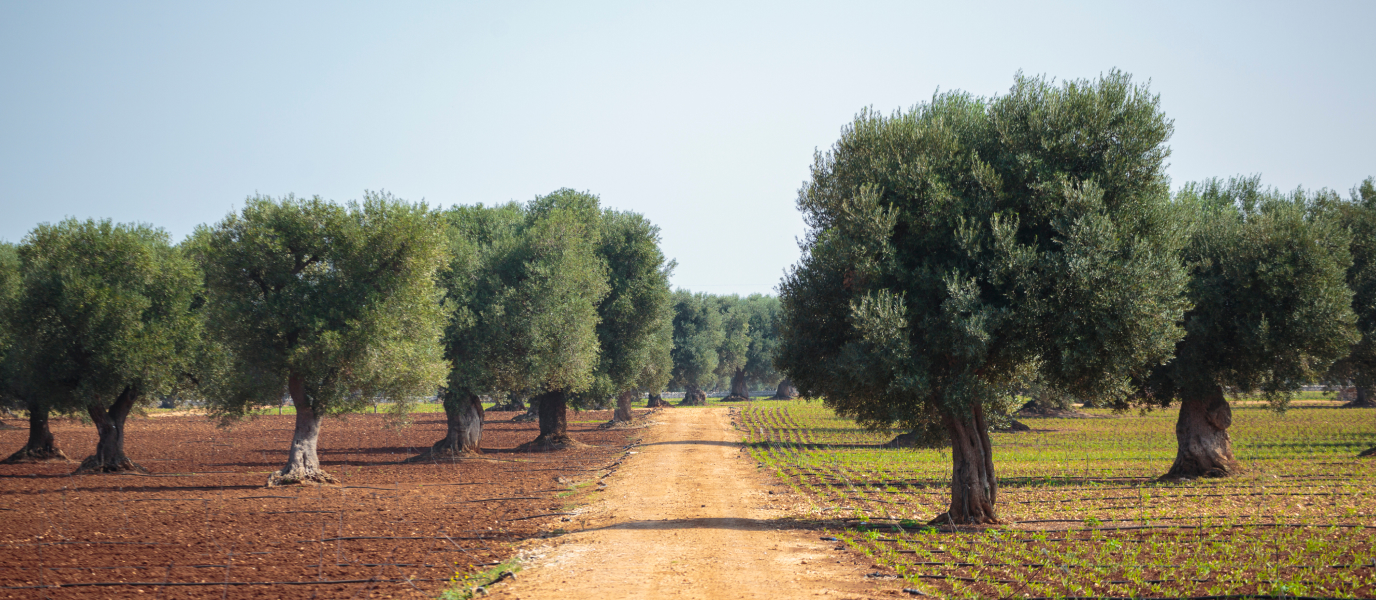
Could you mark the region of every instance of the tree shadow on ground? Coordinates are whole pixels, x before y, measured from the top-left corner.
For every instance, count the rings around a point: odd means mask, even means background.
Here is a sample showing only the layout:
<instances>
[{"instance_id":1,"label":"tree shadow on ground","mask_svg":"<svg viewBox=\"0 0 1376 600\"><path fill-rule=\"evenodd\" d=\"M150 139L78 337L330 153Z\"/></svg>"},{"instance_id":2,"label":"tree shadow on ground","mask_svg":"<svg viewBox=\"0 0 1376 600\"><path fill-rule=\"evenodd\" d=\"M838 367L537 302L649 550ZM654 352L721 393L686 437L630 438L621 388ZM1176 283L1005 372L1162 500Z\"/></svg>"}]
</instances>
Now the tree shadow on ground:
<instances>
[{"instance_id":1,"label":"tree shadow on ground","mask_svg":"<svg viewBox=\"0 0 1376 600\"><path fill-rule=\"evenodd\" d=\"M791 518L765 519L731 518L688 518L690 519L634 520L598 527L569 531L575 533L609 530L670 530L693 529L712 529L758 531L789 529L818 530L824 527L822 523Z\"/></svg>"}]
</instances>

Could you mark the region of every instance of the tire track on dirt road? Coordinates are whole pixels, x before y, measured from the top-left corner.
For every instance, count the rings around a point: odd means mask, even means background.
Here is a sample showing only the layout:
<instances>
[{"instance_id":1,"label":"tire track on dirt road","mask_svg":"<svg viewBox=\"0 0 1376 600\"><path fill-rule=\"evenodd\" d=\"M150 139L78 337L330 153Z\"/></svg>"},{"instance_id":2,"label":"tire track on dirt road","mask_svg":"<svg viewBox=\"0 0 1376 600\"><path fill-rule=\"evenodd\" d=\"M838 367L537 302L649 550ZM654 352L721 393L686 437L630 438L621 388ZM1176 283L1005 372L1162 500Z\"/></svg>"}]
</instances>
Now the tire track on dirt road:
<instances>
[{"instance_id":1,"label":"tire track on dirt road","mask_svg":"<svg viewBox=\"0 0 1376 600\"><path fill-rule=\"evenodd\" d=\"M866 598L890 596L899 585L865 579L870 562L849 552L836 550L836 542L822 542L820 532L787 528L785 511L769 509L771 480L742 449L728 407L686 408L663 410L653 417L662 424L647 429L638 453L629 458L621 469L604 480L609 487L565 527L573 532L525 547L523 553L530 557L517 578L492 587L493 597L510 599L725 598L767 599L809 597Z\"/></svg>"}]
</instances>

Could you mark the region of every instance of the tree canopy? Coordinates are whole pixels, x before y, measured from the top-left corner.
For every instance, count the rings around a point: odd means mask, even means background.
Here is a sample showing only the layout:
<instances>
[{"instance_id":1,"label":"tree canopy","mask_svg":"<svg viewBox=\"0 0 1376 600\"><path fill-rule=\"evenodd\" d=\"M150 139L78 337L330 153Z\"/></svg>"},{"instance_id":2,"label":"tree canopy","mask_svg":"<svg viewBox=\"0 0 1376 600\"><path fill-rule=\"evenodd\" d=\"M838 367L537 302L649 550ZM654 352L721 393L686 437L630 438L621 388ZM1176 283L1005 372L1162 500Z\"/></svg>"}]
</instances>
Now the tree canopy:
<instances>
[{"instance_id":1,"label":"tree canopy","mask_svg":"<svg viewBox=\"0 0 1376 600\"><path fill-rule=\"evenodd\" d=\"M1175 255L1168 182L1163 171L1172 124L1160 110L1158 98L1125 74L1112 72L1094 81L1053 82L1020 76L1008 94L987 100L952 91L891 117L862 111L830 151L819 155L798 201L809 227L802 260L783 281L780 367L804 393L871 427L901 426L946 435L953 443L952 501L941 522L995 522L996 485L987 430L991 409L1007 402L1016 383L1035 375L1060 389L1086 396L1126 396L1133 375L1168 358L1179 333L1184 273Z\"/></svg>"},{"instance_id":2,"label":"tree canopy","mask_svg":"<svg viewBox=\"0 0 1376 600\"><path fill-rule=\"evenodd\" d=\"M69 219L53 225L41 224L27 236L18 251L23 279L13 310L23 318L11 319L15 352L25 389L44 410L88 412L100 435L96 454L86 459L78 471L104 472L141 469L123 454L124 421L133 406L150 401L154 395L167 394L190 372L200 334L200 319L192 308L199 289L199 277L194 264L170 244L166 232L146 225Z\"/></svg>"},{"instance_id":3,"label":"tree canopy","mask_svg":"<svg viewBox=\"0 0 1376 600\"><path fill-rule=\"evenodd\" d=\"M1224 396L1225 387L1240 393L1258 392L1282 409L1302 383L1316 379L1355 342L1350 292L1345 279L1350 264L1349 233L1301 190L1288 195L1261 187L1258 176L1188 184L1176 195L1176 206L1186 242L1180 253L1190 275L1186 293L1191 305L1181 321L1187 335L1177 344L1173 362L1157 367L1143 387L1143 401L1164 406L1179 398L1178 455L1167 477L1180 478L1227 475L1238 470L1227 432L1232 411Z\"/></svg>"},{"instance_id":4,"label":"tree canopy","mask_svg":"<svg viewBox=\"0 0 1376 600\"><path fill-rule=\"evenodd\" d=\"M230 419L242 416L255 407L276 402L288 391L297 410L297 427L287 465L269 483L333 480L319 467L316 446L321 416L359 410L379 397L390 399L400 411L417 396L430 396L445 379L440 338L448 314L434 279L446 260L443 232L436 214L423 205L408 204L386 195L368 194L362 203L334 204L320 199L251 197L240 213L232 213L217 225L200 227L189 244L206 275L208 333L224 353L220 371L209 376L204 391L214 414Z\"/></svg>"}]
</instances>

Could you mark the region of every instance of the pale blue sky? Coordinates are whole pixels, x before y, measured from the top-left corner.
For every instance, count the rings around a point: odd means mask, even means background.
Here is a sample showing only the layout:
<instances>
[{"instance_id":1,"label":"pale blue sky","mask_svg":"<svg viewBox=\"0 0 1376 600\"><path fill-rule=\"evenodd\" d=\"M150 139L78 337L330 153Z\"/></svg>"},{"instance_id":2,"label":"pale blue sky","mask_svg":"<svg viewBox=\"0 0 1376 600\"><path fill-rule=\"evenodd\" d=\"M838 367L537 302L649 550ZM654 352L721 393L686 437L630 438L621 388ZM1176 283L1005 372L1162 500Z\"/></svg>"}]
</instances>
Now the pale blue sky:
<instances>
[{"instance_id":1,"label":"pale blue sky","mask_svg":"<svg viewBox=\"0 0 1376 600\"><path fill-rule=\"evenodd\" d=\"M868 105L886 112L929 99L937 88L992 96L1008 89L1017 70L1065 79L1092 77L1115 66L1151 83L1176 126L1170 172L1175 182L1254 172L1274 186L1348 189L1376 170L1376 55L1371 42L1376 3L924 3L910 2L472 3L6 2L0 8L0 238L18 242L33 225L70 216L152 222L181 239L200 223L217 221L252 193L313 195L347 201L371 189L441 205L524 200L563 187L593 191L609 206L641 212L662 227L665 252L679 263L674 285L718 293L770 292L797 255L803 224L793 204L817 149L827 149L858 110Z\"/></svg>"}]
</instances>

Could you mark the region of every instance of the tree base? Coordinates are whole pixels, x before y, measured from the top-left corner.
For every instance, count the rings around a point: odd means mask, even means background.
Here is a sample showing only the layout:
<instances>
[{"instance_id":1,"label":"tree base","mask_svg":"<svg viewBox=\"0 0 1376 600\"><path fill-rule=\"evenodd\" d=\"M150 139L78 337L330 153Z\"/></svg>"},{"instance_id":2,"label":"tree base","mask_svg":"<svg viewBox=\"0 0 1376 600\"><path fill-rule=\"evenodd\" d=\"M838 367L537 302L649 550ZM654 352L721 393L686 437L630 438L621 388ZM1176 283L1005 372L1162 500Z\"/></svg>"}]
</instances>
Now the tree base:
<instances>
[{"instance_id":1,"label":"tree base","mask_svg":"<svg viewBox=\"0 0 1376 600\"><path fill-rule=\"evenodd\" d=\"M125 456L120 456L113 460L103 460L94 455L83 460L72 474L90 474L132 472L147 474L147 470L133 462Z\"/></svg>"},{"instance_id":2,"label":"tree base","mask_svg":"<svg viewBox=\"0 0 1376 600\"><path fill-rule=\"evenodd\" d=\"M749 401L752 399L745 396L735 395L731 395L722 399L722 402L742 402Z\"/></svg>"},{"instance_id":3,"label":"tree base","mask_svg":"<svg viewBox=\"0 0 1376 600\"><path fill-rule=\"evenodd\" d=\"M1340 406L1340 408L1376 408L1376 401L1374 401L1369 398L1350 401Z\"/></svg>"},{"instance_id":4,"label":"tree base","mask_svg":"<svg viewBox=\"0 0 1376 600\"><path fill-rule=\"evenodd\" d=\"M309 485L338 485L340 480L321 469L297 469L288 473L276 472L271 475L266 484L267 488L296 484Z\"/></svg>"},{"instance_id":5,"label":"tree base","mask_svg":"<svg viewBox=\"0 0 1376 600\"><path fill-rule=\"evenodd\" d=\"M1177 462L1168 473L1160 477L1157 481L1166 483L1191 481L1203 478L1222 478L1242 474L1243 470L1240 464L1235 462L1231 464L1206 466L1194 464L1183 467Z\"/></svg>"},{"instance_id":6,"label":"tree base","mask_svg":"<svg viewBox=\"0 0 1376 600\"><path fill-rule=\"evenodd\" d=\"M707 397L705 393L700 390L695 390L686 393L683 399L677 406L707 406Z\"/></svg>"},{"instance_id":7,"label":"tree base","mask_svg":"<svg viewBox=\"0 0 1376 600\"><path fill-rule=\"evenodd\" d=\"M951 525L955 526L964 525L998 525L1002 523L996 518L980 515L965 517L954 517L948 512L937 516L928 522L929 525Z\"/></svg>"},{"instance_id":8,"label":"tree base","mask_svg":"<svg viewBox=\"0 0 1376 600\"><path fill-rule=\"evenodd\" d=\"M584 448L589 446L565 435L557 436L549 436L541 435L534 440L518 446L516 450L522 452L547 452L568 449Z\"/></svg>"},{"instance_id":9,"label":"tree base","mask_svg":"<svg viewBox=\"0 0 1376 600\"><path fill-rule=\"evenodd\" d=\"M454 461L481 455L481 449L473 447L466 448L456 444L447 443L447 440L441 440L429 449L418 455L405 459L402 463L417 463L441 461Z\"/></svg>"},{"instance_id":10,"label":"tree base","mask_svg":"<svg viewBox=\"0 0 1376 600\"><path fill-rule=\"evenodd\" d=\"M54 448L44 449L38 449L24 448L14 453L4 460L0 462L0 464L21 464L44 463L66 463L73 462L59 449Z\"/></svg>"},{"instance_id":11,"label":"tree base","mask_svg":"<svg viewBox=\"0 0 1376 600\"><path fill-rule=\"evenodd\" d=\"M655 397L651 397L647 402L647 408L659 408L672 407L673 405L666 401L661 398Z\"/></svg>"},{"instance_id":12,"label":"tree base","mask_svg":"<svg viewBox=\"0 0 1376 600\"><path fill-rule=\"evenodd\" d=\"M1017 410L1013 415L1028 418L1096 418L1096 416L1072 409L1068 408L1059 408L1051 406L1046 406L1034 401L1029 401Z\"/></svg>"},{"instance_id":13,"label":"tree base","mask_svg":"<svg viewBox=\"0 0 1376 600\"><path fill-rule=\"evenodd\" d=\"M1376 457L1376 447L1374 447L1369 449L1358 454L1358 457Z\"/></svg>"},{"instance_id":14,"label":"tree base","mask_svg":"<svg viewBox=\"0 0 1376 600\"><path fill-rule=\"evenodd\" d=\"M538 413L532 412L526 412L511 419L512 422L516 422L520 423L536 421L538 420Z\"/></svg>"}]
</instances>

